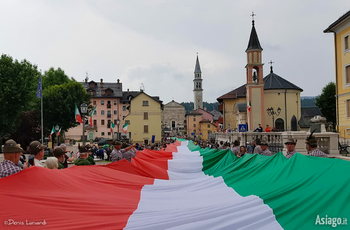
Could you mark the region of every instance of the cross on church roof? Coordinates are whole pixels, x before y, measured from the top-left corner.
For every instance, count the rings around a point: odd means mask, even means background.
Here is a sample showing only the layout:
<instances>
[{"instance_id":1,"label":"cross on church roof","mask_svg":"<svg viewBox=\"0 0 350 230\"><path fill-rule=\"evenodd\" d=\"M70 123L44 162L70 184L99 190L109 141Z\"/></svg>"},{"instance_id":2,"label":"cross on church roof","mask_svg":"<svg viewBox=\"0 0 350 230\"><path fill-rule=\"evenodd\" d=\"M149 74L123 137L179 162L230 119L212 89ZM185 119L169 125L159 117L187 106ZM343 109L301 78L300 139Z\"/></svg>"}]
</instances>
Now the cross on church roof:
<instances>
[{"instance_id":1,"label":"cross on church roof","mask_svg":"<svg viewBox=\"0 0 350 230\"><path fill-rule=\"evenodd\" d=\"M251 15L249 15L253 18L252 19L254 25L254 16L256 16L256 13L255 15L253 11Z\"/></svg>"},{"instance_id":2,"label":"cross on church roof","mask_svg":"<svg viewBox=\"0 0 350 230\"><path fill-rule=\"evenodd\" d=\"M273 71L273 63L274 63L271 59L270 62L267 63L270 64L270 73L274 72Z\"/></svg>"}]
</instances>

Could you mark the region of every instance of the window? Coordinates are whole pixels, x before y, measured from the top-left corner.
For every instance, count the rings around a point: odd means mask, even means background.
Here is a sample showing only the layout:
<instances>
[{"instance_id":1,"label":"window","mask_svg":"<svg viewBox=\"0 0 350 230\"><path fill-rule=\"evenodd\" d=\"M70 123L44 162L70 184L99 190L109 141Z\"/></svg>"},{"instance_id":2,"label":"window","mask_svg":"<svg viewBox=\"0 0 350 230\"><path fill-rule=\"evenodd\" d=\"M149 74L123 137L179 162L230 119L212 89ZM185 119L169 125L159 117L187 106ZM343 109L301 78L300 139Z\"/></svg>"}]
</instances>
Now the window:
<instances>
[{"instance_id":1,"label":"window","mask_svg":"<svg viewBox=\"0 0 350 230\"><path fill-rule=\"evenodd\" d=\"M117 120L114 120L114 124L117 125Z\"/></svg>"},{"instance_id":2,"label":"window","mask_svg":"<svg viewBox=\"0 0 350 230\"><path fill-rule=\"evenodd\" d=\"M104 120L101 120L101 125L104 125L105 124Z\"/></svg>"},{"instance_id":3,"label":"window","mask_svg":"<svg viewBox=\"0 0 350 230\"><path fill-rule=\"evenodd\" d=\"M349 36L346 36L344 39L344 47L345 51L349 49Z\"/></svg>"},{"instance_id":4,"label":"window","mask_svg":"<svg viewBox=\"0 0 350 230\"><path fill-rule=\"evenodd\" d=\"M144 125L144 133L148 133L148 125Z\"/></svg>"},{"instance_id":5,"label":"window","mask_svg":"<svg viewBox=\"0 0 350 230\"><path fill-rule=\"evenodd\" d=\"M196 131L196 130L194 130L193 132L195 135Z\"/></svg>"},{"instance_id":6,"label":"window","mask_svg":"<svg viewBox=\"0 0 350 230\"><path fill-rule=\"evenodd\" d=\"M104 105L104 100L101 100L101 105Z\"/></svg>"},{"instance_id":7,"label":"window","mask_svg":"<svg viewBox=\"0 0 350 230\"><path fill-rule=\"evenodd\" d=\"M107 101L107 108L111 108L111 101Z\"/></svg>"},{"instance_id":8,"label":"window","mask_svg":"<svg viewBox=\"0 0 350 230\"><path fill-rule=\"evenodd\" d=\"M114 105L117 105L117 100L114 100Z\"/></svg>"},{"instance_id":9,"label":"window","mask_svg":"<svg viewBox=\"0 0 350 230\"><path fill-rule=\"evenodd\" d=\"M144 112L144 120L148 120L148 112Z\"/></svg>"},{"instance_id":10,"label":"window","mask_svg":"<svg viewBox=\"0 0 350 230\"><path fill-rule=\"evenodd\" d=\"M193 127L196 127L196 124L193 124Z\"/></svg>"},{"instance_id":11,"label":"window","mask_svg":"<svg viewBox=\"0 0 350 230\"><path fill-rule=\"evenodd\" d=\"M350 99L346 101L347 117L349 118L350 116Z\"/></svg>"},{"instance_id":12,"label":"window","mask_svg":"<svg viewBox=\"0 0 350 230\"><path fill-rule=\"evenodd\" d=\"M104 110L101 110L101 115L104 115L105 114Z\"/></svg>"},{"instance_id":13,"label":"window","mask_svg":"<svg viewBox=\"0 0 350 230\"><path fill-rule=\"evenodd\" d=\"M114 110L114 115L117 115L117 110Z\"/></svg>"},{"instance_id":14,"label":"window","mask_svg":"<svg viewBox=\"0 0 350 230\"><path fill-rule=\"evenodd\" d=\"M196 118L193 118L193 121L196 121Z\"/></svg>"},{"instance_id":15,"label":"window","mask_svg":"<svg viewBox=\"0 0 350 230\"><path fill-rule=\"evenodd\" d=\"M346 71L345 75L346 79L345 78L346 82L345 84L350 84L350 65L349 65L345 67L345 73Z\"/></svg>"},{"instance_id":16,"label":"window","mask_svg":"<svg viewBox=\"0 0 350 230\"><path fill-rule=\"evenodd\" d=\"M103 132L101 132L101 136L104 136L106 134Z\"/></svg>"},{"instance_id":17,"label":"window","mask_svg":"<svg viewBox=\"0 0 350 230\"><path fill-rule=\"evenodd\" d=\"M111 128L111 120L108 120L107 123L107 128Z\"/></svg>"},{"instance_id":18,"label":"window","mask_svg":"<svg viewBox=\"0 0 350 230\"><path fill-rule=\"evenodd\" d=\"M175 128L175 121L172 121L172 128Z\"/></svg>"},{"instance_id":19,"label":"window","mask_svg":"<svg viewBox=\"0 0 350 230\"><path fill-rule=\"evenodd\" d=\"M107 112L107 118L111 118L111 111L109 109Z\"/></svg>"},{"instance_id":20,"label":"window","mask_svg":"<svg viewBox=\"0 0 350 230\"><path fill-rule=\"evenodd\" d=\"M97 126L97 120L93 120L93 125L96 126Z\"/></svg>"},{"instance_id":21,"label":"window","mask_svg":"<svg viewBox=\"0 0 350 230\"><path fill-rule=\"evenodd\" d=\"M208 123L208 128L210 128L210 125Z\"/></svg>"},{"instance_id":22,"label":"window","mask_svg":"<svg viewBox=\"0 0 350 230\"><path fill-rule=\"evenodd\" d=\"M108 136L112 135L110 134L112 133L108 132Z\"/></svg>"},{"instance_id":23,"label":"window","mask_svg":"<svg viewBox=\"0 0 350 230\"><path fill-rule=\"evenodd\" d=\"M96 101L93 101L93 105L96 105Z\"/></svg>"},{"instance_id":24,"label":"window","mask_svg":"<svg viewBox=\"0 0 350 230\"><path fill-rule=\"evenodd\" d=\"M93 115L96 115L97 114L97 110L95 110Z\"/></svg>"},{"instance_id":25,"label":"window","mask_svg":"<svg viewBox=\"0 0 350 230\"><path fill-rule=\"evenodd\" d=\"M350 129L346 129L347 136L348 135L350 135Z\"/></svg>"},{"instance_id":26,"label":"window","mask_svg":"<svg viewBox=\"0 0 350 230\"><path fill-rule=\"evenodd\" d=\"M142 104L142 106L149 106L149 101L143 101Z\"/></svg>"},{"instance_id":27,"label":"window","mask_svg":"<svg viewBox=\"0 0 350 230\"><path fill-rule=\"evenodd\" d=\"M123 111L126 111L126 106L123 106Z\"/></svg>"}]
</instances>

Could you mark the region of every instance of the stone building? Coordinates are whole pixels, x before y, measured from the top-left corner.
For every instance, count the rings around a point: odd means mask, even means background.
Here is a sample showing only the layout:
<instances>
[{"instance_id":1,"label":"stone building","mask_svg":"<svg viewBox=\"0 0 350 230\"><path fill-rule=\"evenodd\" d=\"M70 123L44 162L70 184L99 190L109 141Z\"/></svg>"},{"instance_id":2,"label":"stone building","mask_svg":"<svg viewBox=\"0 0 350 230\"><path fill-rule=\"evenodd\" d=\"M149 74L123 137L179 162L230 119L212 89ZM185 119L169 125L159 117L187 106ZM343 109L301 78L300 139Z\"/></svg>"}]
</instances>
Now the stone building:
<instances>
[{"instance_id":1,"label":"stone building","mask_svg":"<svg viewBox=\"0 0 350 230\"><path fill-rule=\"evenodd\" d=\"M171 136L179 134L183 131L184 131L185 123L185 118L186 112L185 107L173 100L172 101L164 105L164 107L162 113L162 129L165 135L167 136Z\"/></svg>"}]
</instances>

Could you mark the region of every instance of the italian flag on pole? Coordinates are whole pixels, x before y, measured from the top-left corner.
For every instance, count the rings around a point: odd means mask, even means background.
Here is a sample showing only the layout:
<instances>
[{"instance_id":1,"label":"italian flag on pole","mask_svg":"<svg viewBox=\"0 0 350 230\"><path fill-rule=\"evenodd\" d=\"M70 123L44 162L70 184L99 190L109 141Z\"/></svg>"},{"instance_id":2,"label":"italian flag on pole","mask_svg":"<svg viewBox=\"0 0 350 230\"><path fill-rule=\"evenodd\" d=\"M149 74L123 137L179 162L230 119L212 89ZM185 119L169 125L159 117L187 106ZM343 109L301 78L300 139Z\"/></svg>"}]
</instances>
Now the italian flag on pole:
<instances>
[{"instance_id":1,"label":"italian flag on pole","mask_svg":"<svg viewBox=\"0 0 350 230\"><path fill-rule=\"evenodd\" d=\"M250 113L251 109L251 102L250 100L247 106L247 109Z\"/></svg>"},{"instance_id":2,"label":"italian flag on pole","mask_svg":"<svg viewBox=\"0 0 350 230\"><path fill-rule=\"evenodd\" d=\"M83 123L82 118L78 109L77 105L75 103L75 117L76 121L80 123L81 125Z\"/></svg>"},{"instance_id":3,"label":"italian flag on pole","mask_svg":"<svg viewBox=\"0 0 350 230\"><path fill-rule=\"evenodd\" d=\"M79 167L72 167L62 170L50 170L39 167L32 167L10 176L0 179L0 199L2 203L0 210L0 222L5 223L16 216L14 220L45 221L45 229L71 229L84 227L84 229L181 229L265 229L269 230L278 229L348 229L347 220L350 214L349 193L350 189L349 162L341 159L321 158L303 155L298 152L288 160L281 152L269 157L256 154L246 154L239 159L230 150L202 149L190 141L178 139L175 143L168 145L165 151L144 150L137 152L130 162L124 159L102 167L98 165ZM39 196L46 202L31 202ZM57 200L63 199L71 202L62 202L57 209ZM100 194L92 198L91 194Z\"/></svg>"},{"instance_id":4,"label":"italian flag on pole","mask_svg":"<svg viewBox=\"0 0 350 230\"><path fill-rule=\"evenodd\" d=\"M90 114L90 116L89 123L92 128L93 126L93 116L96 109L96 105L93 110Z\"/></svg>"},{"instance_id":5,"label":"italian flag on pole","mask_svg":"<svg viewBox=\"0 0 350 230\"><path fill-rule=\"evenodd\" d=\"M127 128L129 124L130 123L126 123L123 127L122 130L125 135L127 132Z\"/></svg>"},{"instance_id":6,"label":"italian flag on pole","mask_svg":"<svg viewBox=\"0 0 350 230\"><path fill-rule=\"evenodd\" d=\"M55 127L54 125L49 136L49 140L51 141L52 134L55 133Z\"/></svg>"}]
</instances>

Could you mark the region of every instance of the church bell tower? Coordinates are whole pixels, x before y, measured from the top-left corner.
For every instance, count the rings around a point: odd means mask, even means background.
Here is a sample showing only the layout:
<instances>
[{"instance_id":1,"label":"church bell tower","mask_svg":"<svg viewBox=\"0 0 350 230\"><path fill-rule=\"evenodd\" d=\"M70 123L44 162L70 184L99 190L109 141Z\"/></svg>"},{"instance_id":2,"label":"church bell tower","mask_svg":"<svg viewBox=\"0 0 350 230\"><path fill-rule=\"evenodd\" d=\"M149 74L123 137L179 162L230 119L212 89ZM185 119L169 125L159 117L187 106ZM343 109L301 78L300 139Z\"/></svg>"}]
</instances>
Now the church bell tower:
<instances>
[{"instance_id":1,"label":"church bell tower","mask_svg":"<svg viewBox=\"0 0 350 230\"><path fill-rule=\"evenodd\" d=\"M201 77L201 70L199 62L198 55L197 56L195 68L194 75L194 81L193 79L194 85L194 90L193 88L194 96L194 110L198 109L199 108L203 109L203 96L202 81L203 81Z\"/></svg>"},{"instance_id":2,"label":"church bell tower","mask_svg":"<svg viewBox=\"0 0 350 230\"><path fill-rule=\"evenodd\" d=\"M247 57L246 72L246 86L247 110L248 130L254 130L260 124L265 128L265 122L264 99L264 89L263 72L262 53L263 49L260 44L257 33L255 29L254 12L251 16L253 17L252 24L252 28L249 41L248 46L246 50Z\"/></svg>"}]
</instances>

